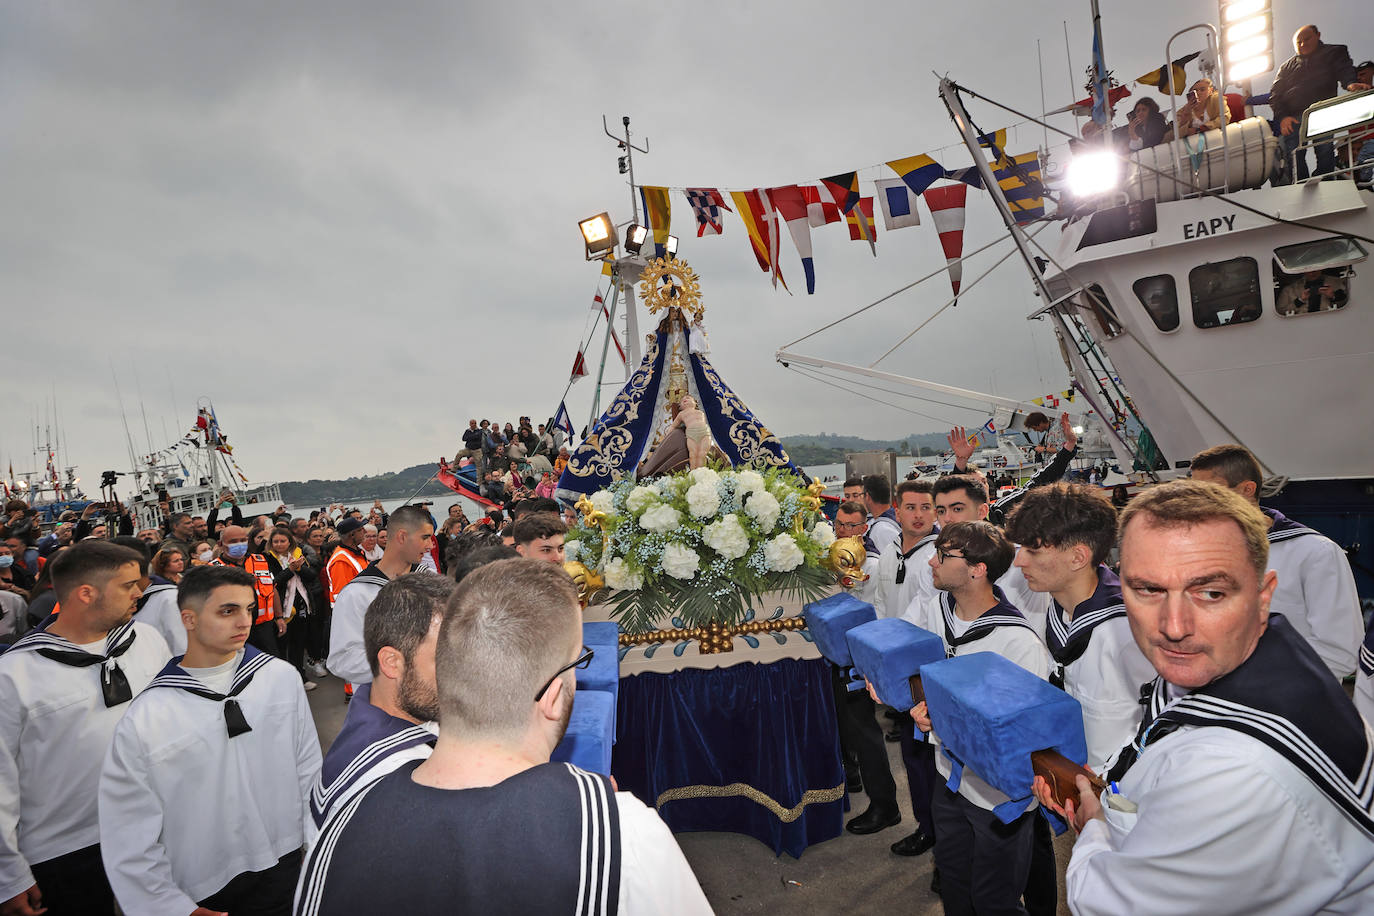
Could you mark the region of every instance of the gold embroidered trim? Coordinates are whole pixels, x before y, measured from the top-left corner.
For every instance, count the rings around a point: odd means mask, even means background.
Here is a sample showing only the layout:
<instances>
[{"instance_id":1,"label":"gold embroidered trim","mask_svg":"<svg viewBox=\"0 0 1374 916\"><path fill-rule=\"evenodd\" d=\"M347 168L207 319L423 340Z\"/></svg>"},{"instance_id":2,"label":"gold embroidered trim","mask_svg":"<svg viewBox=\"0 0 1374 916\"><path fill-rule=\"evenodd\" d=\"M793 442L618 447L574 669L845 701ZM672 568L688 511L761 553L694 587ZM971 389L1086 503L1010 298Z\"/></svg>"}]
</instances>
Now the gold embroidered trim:
<instances>
[{"instance_id":1,"label":"gold embroidered trim","mask_svg":"<svg viewBox=\"0 0 1374 916\"><path fill-rule=\"evenodd\" d=\"M776 800L752 786L741 783L733 783L723 786L698 785L682 787L666 790L656 798L655 807L660 808L668 802L687 799L734 797L742 796L766 808L785 823L791 823L799 817L807 805L837 801L843 796L845 789L844 782L830 789L815 789L806 791L798 804L791 808L785 808Z\"/></svg>"}]
</instances>

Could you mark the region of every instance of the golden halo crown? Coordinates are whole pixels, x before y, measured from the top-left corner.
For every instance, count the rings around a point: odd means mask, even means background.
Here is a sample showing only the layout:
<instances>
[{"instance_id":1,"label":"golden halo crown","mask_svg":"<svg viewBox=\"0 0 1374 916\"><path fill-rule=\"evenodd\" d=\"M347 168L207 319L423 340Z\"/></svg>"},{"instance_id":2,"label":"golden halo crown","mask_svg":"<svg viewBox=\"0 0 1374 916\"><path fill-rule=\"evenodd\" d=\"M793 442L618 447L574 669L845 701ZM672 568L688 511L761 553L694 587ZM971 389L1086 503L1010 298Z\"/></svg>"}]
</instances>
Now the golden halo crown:
<instances>
[{"instance_id":1,"label":"golden halo crown","mask_svg":"<svg viewBox=\"0 0 1374 916\"><path fill-rule=\"evenodd\" d=\"M672 307L678 307L693 320L704 313L697 276L687 263L679 258L659 257L650 261L641 275L639 292L650 314Z\"/></svg>"}]
</instances>

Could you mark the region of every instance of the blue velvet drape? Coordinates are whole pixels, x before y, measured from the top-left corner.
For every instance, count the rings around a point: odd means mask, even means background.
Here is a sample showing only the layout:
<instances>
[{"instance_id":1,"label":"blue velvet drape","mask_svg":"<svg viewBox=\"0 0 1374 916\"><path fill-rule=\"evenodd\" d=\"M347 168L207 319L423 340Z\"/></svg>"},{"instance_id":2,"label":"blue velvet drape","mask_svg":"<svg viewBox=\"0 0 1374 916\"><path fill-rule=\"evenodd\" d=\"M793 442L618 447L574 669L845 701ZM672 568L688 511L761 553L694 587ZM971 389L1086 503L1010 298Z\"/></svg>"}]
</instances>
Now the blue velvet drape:
<instances>
[{"instance_id":1,"label":"blue velvet drape","mask_svg":"<svg viewBox=\"0 0 1374 916\"><path fill-rule=\"evenodd\" d=\"M686 669L669 674L646 673L622 678L612 769L621 789L630 791L658 811L673 831L732 831L755 837L776 851L799 857L808 845L836 837L842 830L845 799L836 718L827 663L820 659L786 659L766 665L744 663L721 669ZM710 797L726 786L724 797Z\"/></svg>"}]
</instances>

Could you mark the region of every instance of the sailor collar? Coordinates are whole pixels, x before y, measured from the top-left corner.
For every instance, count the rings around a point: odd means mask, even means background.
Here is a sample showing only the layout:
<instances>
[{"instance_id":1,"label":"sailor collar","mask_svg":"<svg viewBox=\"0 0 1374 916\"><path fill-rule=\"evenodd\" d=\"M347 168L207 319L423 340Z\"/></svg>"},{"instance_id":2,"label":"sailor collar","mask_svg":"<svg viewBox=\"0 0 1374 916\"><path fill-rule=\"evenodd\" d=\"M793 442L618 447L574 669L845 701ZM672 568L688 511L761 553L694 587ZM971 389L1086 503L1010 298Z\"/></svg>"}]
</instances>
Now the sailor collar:
<instances>
[{"instance_id":1,"label":"sailor collar","mask_svg":"<svg viewBox=\"0 0 1374 916\"><path fill-rule=\"evenodd\" d=\"M179 665L185 655L173 658L148 685L148 690L161 687L180 689L197 696L216 702L223 701L224 716L229 739L252 730L235 698L251 683L255 674L273 660L274 656L262 652L250 645L245 645L228 693L222 694L208 688L204 682L189 673Z\"/></svg>"},{"instance_id":2,"label":"sailor collar","mask_svg":"<svg viewBox=\"0 0 1374 916\"><path fill-rule=\"evenodd\" d=\"M1270 518L1272 522L1267 537L1270 544L1306 535L1319 534L1315 530L1292 520L1276 510L1263 507L1260 507L1260 511Z\"/></svg>"},{"instance_id":3,"label":"sailor collar","mask_svg":"<svg viewBox=\"0 0 1374 916\"><path fill-rule=\"evenodd\" d=\"M1066 623L1063 618L1064 609L1057 601L1053 601L1047 620L1047 643L1062 676L1062 669L1077 660L1088 647L1093 631L1103 623L1126 614L1119 579L1112 569L1100 564L1097 570L1098 584L1093 593L1075 608L1071 620Z\"/></svg>"},{"instance_id":4,"label":"sailor collar","mask_svg":"<svg viewBox=\"0 0 1374 916\"><path fill-rule=\"evenodd\" d=\"M1008 602L1000 587L993 585L993 592L999 603L971 622L962 636L955 636L955 625L954 600L950 593L942 592L940 597L945 639L948 657L953 657L959 648L989 635L999 627L1010 626L1024 627L1034 633L1034 628L1021 612Z\"/></svg>"},{"instance_id":5,"label":"sailor collar","mask_svg":"<svg viewBox=\"0 0 1374 916\"><path fill-rule=\"evenodd\" d=\"M44 657L70 667L101 666L99 675L104 705L107 709L129 701L134 697L127 677L117 661L134 643L137 634L132 619L108 631L105 640L105 652L102 656L88 652L70 641L45 629L36 629L14 643L10 648L10 652L34 651Z\"/></svg>"}]
</instances>

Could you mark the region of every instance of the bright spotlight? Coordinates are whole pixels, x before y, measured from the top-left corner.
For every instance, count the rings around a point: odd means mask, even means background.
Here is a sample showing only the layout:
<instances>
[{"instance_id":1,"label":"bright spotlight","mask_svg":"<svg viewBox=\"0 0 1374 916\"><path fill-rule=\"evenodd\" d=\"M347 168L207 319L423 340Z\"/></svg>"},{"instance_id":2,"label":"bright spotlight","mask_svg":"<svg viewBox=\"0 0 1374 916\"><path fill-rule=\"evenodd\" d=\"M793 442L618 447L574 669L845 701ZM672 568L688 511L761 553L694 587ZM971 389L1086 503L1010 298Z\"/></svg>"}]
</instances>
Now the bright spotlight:
<instances>
[{"instance_id":1,"label":"bright spotlight","mask_svg":"<svg viewBox=\"0 0 1374 916\"><path fill-rule=\"evenodd\" d=\"M648 231L647 227L637 224L633 224L627 229L624 242L624 246L628 254L633 255L639 254L646 239Z\"/></svg>"},{"instance_id":2,"label":"bright spotlight","mask_svg":"<svg viewBox=\"0 0 1374 916\"><path fill-rule=\"evenodd\" d=\"M584 238L587 260L606 256L614 249L616 242L614 226L608 213L605 212L579 222L579 228Z\"/></svg>"},{"instance_id":3,"label":"bright spotlight","mask_svg":"<svg viewBox=\"0 0 1374 916\"><path fill-rule=\"evenodd\" d=\"M1229 80L1236 82L1242 81L1266 72L1272 68L1270 55L1266 53L1257 57L1231 64L1227 71L1226 75Z\"/></svg>"},{"instance_id":4,"label":"bright spotlight","mask_svg":"<svg viewBox=\"0 0 1374 916\"><path fill-rule=\"evenodd\" d=\"M1237 63L1243 63L1266 52L1270 49L1270 36L1266 34L1261 34L1233 43L1226 48L1226 58Z\"/></svg>"},{"instance_id":5,"label":"bright spotlight","mask_svg":"<svg viewBox=\"0 0 1374 916\"><path fill-rule=\"evenodd\" d=\"M1268 0L1236 0L1236 2L1223 4L1222 12L1224 21L1229 24L1263 11L1269 8Z\"/></svg>"},{"instance_id":6,"label":"bright spotlight","mask_svg":"<svg viewBox=\"0 0 1374 916\"><path fill-rule=\"evenodd\" d=\"M678 248L678 238L672 235L668 235L664 247L667 255L670 259L675 258Z\"/></svg>"},{"instance_id":7,"label":"bright spotlight","mask_svg":"<svg viewBox=\"0 0 1374 916\"><path fill-rule=\"evenodd\" d=\"M1089 197L1116 189L1118 185L1120 174L1120 161L1115 153L1104 151L1098 151L1079 154L1070 161L1067 168L1067 183L1073 194L1078 197Z\"/></svg>"}]
</instances>

